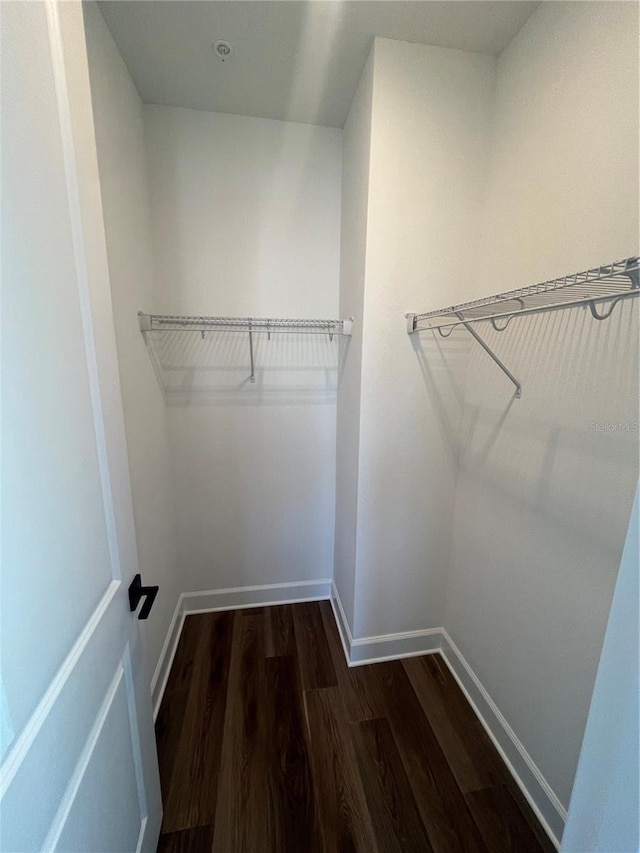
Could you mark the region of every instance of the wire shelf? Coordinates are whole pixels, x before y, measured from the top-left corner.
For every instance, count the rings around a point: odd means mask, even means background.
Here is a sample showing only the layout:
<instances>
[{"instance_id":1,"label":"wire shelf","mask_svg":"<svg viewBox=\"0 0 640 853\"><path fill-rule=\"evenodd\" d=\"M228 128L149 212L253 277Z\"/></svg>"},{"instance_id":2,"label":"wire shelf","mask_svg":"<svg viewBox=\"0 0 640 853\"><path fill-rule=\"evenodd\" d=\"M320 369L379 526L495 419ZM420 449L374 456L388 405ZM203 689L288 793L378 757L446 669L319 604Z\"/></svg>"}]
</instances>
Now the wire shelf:
<instances>
[{"instance_id":1,"label":"wire shelf","mask_svg":"<svg viewBox=\"0 0 640 853\"><path fill-rule=\"evenodd\" d=\"M619 301L639 295L639 257L632 257L621 261L492 296L421 314L407 314L407 330L409 334L431 329L438 330L447 329L451 331L458 325L489 321L497 331L502 331L514 317L584 305L588 305L595 319L606 319ZM599 313L595 306L604 302L611 303L605 313Z\"/></svg>"},{"instance_id":2,"label":"wire shelf","mask_svg":"<svg viewBox=\"0 0 640 853\"><path fill-rule=\"evenodd\" d=\"M139 312L140 327L143 332L156 331L177 331L216 332L272 333L342 335L352 335L352 320L332 319L307 319L212 317L206 316L151 315Z\"/></svg>"},{"instance_id":3,"label":"wire shelf","mask_svg":"<svg viewBox=\"0 0 640 853\"><path fill-rule=\"evenodd\" d=\"M504 331L513 318L581 306L588 306L595 320L605 320L610 316L617 302L640 295L639 258L634 256L618 262L477 300L422 314L406 314L408 335L430 330L436 331L443 337L448 337L459 325L466 329L513 384L516 398L522 397L522 385L493 350L472 326L476 323L488 321L497 332ZM608 302L602 311L595 307Z\"/></svg>"},{"instance_id":4,"label":"wire shelf","mask_svg":"<svg viewBox=\"0 0 640 853\"><path fill-rule=\"evenodd\" d=\"M213 317L209 316L153 315L139 312L139 322L141 331L145 334L155 332L199 332L203 340L208 333L227 333L231 332L247 334L248 338L249 366L250 372L249 381L255 384L254 334L266 334L269 340L272 334L325 335L332 341L334 336L352 336L353 318L336 320L318 319L302 319Z\"/></svg>"}]
</instances>

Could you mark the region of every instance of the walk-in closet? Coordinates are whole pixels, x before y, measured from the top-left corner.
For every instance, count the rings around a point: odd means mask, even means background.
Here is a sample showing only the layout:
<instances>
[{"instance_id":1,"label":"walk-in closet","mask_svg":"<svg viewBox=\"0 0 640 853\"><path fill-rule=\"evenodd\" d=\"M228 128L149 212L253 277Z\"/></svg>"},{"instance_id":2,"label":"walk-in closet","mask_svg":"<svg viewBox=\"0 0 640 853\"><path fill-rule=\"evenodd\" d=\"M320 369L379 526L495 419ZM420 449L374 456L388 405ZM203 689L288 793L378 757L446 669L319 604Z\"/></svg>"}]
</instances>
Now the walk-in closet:
<instances>
[{"instance_id":1,"label":"walk-in closet","mask_svg":"<svg viewBox=\"0 0 640 853\"><path fill-rule=\"evenodd\" d=\"M1 850L324 853L414 851L494 853L637 853L640 843L638 808L638 564L640 220L639 9L637 2L388 0L108 0L77 2L2 2L2 511Z\"/></svg>"}]
</instances>

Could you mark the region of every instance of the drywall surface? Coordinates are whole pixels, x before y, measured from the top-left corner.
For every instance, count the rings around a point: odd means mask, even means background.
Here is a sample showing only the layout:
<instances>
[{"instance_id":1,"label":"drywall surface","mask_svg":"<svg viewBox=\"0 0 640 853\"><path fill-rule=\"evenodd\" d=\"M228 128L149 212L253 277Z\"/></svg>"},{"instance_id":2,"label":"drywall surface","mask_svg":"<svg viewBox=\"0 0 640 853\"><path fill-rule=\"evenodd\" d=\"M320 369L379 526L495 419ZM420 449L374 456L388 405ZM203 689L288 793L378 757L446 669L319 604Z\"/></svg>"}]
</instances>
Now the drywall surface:
<instances>
[{"instance_id":1,"label":"drywall surface","mask_svg":"<svg viewBox=\"0 0 640 853\"><path fill-rule=\"evenodd\" d=\"M496 59L459 51L376 39L374 47L373 95L363 335L358 492L355 637L441 627L452 520L462 386L467 351L464 339L457 338L455 364L443 357L443 346L433 338L421 341L407 336L404 313L451 301L451 294L463 287L478 238L477 230L489 152L491 108Z\"/></svg>"},{"instance_id":2,"label":"drywall surface","mask_svg":"<svg viewBox=\"0 0 640 853\"><path fill-rule=\"evenodd\" d=\"M596 322L586 308L514 320L503 334L482 328L483 334L523 385L522 400L513 400L513 386L479 348L472 349L467 380L445 626L565 808L568 804L638 473L638 345L637 304L618 305L607 322ZM487 194L484 237L479 255L477 297L638 253L638 8L633 4L605 3L543 3L498 62L492 169Z\"/></svg>"},{"instance_id":3,"label":"drywall surface","mask_svg":"<svg viewBox=\"0 0 640 853\"><path fill-rule=\"evenodd\" d=\"M140 569L144 583L160 585L160 591L149 619L142 623L150 677L154 672L181 587L176 558L177 536L168 435L165 408L138 324L137 310L156 302L152 275L151 242L143 135L141 102L96 3L86 3L84 7L85 23L100 177L120 374Z\"/></svg>"},{"instance_id":4,"label":"drywall surface","mask_svg":"<svg viewBox=\"0 0 640 853\"><path fill-rule=\"evenodd\" d=\"M499 59L491 168L478 266L477 296L515 288L623 258L638 250L638 6L627 2L560 2L542 4Z\"/></svg>"},{"instance_id":5,"label":"drywall surface","mask_svg":"<svg viewBox=\"0 0 640 853\"><path fill-rule=\"evenodd\" d=\"M563 853L582 853L607 850L636 852L640 847L640 819L638 807L640 788L638 757L639 748L640 694L639 624L638 601L639 593L638 574L640 498L637 492L614 594L573 791L562 847Z\"/></svg>"},{"instance_id":6,"label":"drywall surface","mask_svg":"<svg viewBox=\"0 0 640 853\"><path fill-rule=\"evenodd\" d=\"M352 340L347 344L338 386L336 440L336 492L335 525L334 580L350 629L353 633L355 583L361 384L364 290L365 282L369 185L373 75L373 49L364 69L343 130L342 215L340 270L340 315L355 318Z\"/></svg>"},{"instance_id":7,"label":"drywall surface","mask_svg":"<svg viewBox=\"0 0 640 853\"><path fill-rule=\"evenodd\" d=\"M327 336L278 335L254 337L255 383L249 381L249 339L236 333L202 336L179 332L151 342L160 380L164 383L176 480L182 590L199 591L332 577L334 537L336 392L340 342ZM166 107L145 106L144 117L155 257L155 279L161 295L159 301L170 313L246 317L336 318L338 309L341 167L341 130Z\"/></svg>"}]
</instances>

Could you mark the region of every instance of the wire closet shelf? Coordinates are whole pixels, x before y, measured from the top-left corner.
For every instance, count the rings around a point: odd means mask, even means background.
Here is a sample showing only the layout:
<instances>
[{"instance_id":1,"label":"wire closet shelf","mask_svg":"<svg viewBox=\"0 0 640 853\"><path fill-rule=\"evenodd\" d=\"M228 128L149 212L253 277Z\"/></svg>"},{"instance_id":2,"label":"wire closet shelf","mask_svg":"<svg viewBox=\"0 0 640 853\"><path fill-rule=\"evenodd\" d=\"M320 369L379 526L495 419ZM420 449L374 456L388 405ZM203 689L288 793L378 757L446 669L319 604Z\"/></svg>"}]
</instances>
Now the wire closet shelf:
<instances>
[{"instance_id":1,"label":"wire closet shelf","mask_svg":"<svg viewBox=\"0 0 640 853\"><path fill-rule=\"evenodd\" d=\"M139 312L140 327L143 332L158 331L232 332L265 333L269 336L273 333L306 334L341 335L352 335L352 319L304 319L215 317L205 316L153 315Z\"/></svg>"},{"instance_id":2,"label":"wire closet shelf","mask_svg":"<svg viewBox=\"0 0 640 853\"><path fill-rule=\"evenodd\" d=\"M519 289L429 312L418 314L406 314L409 334L431 329L439 330L452 329L457 325L488 321L498 331L503 331L514 317L584 305L588 305L595 319L606 319L619 301L639 295L639 257L632 257L627 259ZM598 312L596 305L603 302L611 303L603 313Z\"/></svg>"},{"instance_id":3,"label":"wire closet shelf","mask_svg":"<svg viewBox=\"0 0 640 853\"><path fill-rule=\"evenodd\" d=\"M255 368L253 338L253 334L266 334L269 341L272 334L328 335L330 342L334 336L352 336L353 319L304 319L215 317L206 316L155 315L138 312L141 332L169 331L199 332L204 340L206 333L244 333L248 335L250 368L250 382L255 383Z\"/></svg>"},{"instance_id":4,"label":"wire closet shelf","mask_svg":"<svg viewBox=\"0 0 640 853\"><path fill-rule=\"evenodd\" d=\"M588 307L594 319L601 321L610 317L616 305L621 301L638 296L640 292L639 272L640 268L640 257L634 256L623 260L515 290L425 313L410 313L406 315L408 335L431 330L446 338L459 326L465 327L474 338L515 385L515 397L521 398L522 386L472 326L480 322L489 322L495 331L503 332L514 318L529 315L581 306Z\"/></svg>"}]
</instances>

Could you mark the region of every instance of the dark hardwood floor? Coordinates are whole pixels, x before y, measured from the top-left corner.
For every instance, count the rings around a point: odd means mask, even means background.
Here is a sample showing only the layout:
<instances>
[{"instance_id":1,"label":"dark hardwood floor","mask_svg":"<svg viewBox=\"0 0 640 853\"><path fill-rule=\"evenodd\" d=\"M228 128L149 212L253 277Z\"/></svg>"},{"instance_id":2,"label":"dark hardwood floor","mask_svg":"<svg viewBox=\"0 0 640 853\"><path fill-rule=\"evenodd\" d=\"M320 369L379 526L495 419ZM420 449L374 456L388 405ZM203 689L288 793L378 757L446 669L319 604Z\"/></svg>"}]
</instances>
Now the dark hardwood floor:
<instances>
[{"instance_id":1,"label":"dark hardwood floor","mask_svg":"<svg viewBox=\"0 0 640 853\"><path fill-rule=\"evenodd\" d=\"M330 606L327 601L189 616L186 620L156 725L164 809L159 851L234 853L272 851L299 853L422 851L484 853L537 853L554 850L439 654L348 669Z\"/></svg>"}]
</instances>

